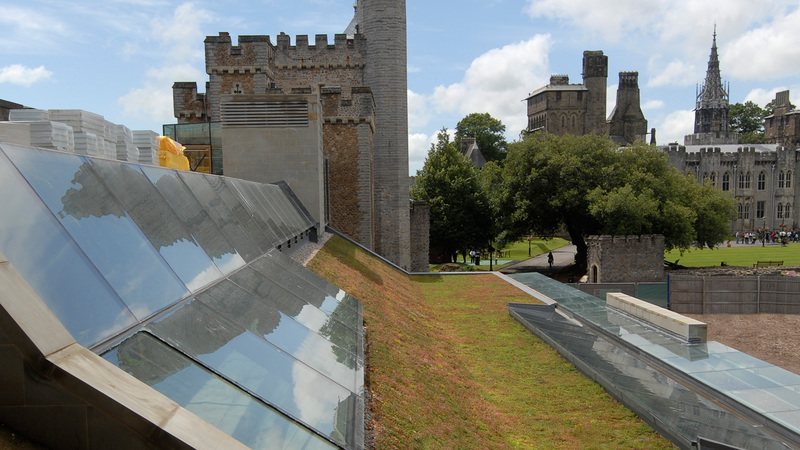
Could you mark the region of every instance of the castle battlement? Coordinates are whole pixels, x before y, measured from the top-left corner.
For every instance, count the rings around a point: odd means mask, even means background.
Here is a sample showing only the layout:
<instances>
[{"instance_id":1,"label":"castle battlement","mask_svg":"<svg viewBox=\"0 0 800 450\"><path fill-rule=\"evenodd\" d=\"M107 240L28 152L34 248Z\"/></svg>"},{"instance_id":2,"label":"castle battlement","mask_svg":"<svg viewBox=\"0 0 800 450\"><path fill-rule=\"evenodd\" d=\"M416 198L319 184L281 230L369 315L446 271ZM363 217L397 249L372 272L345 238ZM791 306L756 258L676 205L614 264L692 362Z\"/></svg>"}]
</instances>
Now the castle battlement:
<instances>
[{"instance_id":1,"label":"castle battlement","mask_svg":"<svg viewBox=\"0 0 800 450\"><path fill-rule=\"evenodd\" d=\"M627 72L619 72L619 88L638 88L638 71L631 71Z\"/></svg>"},{"instance_id":2,"label":"castle battlement","mask_svg":"<svg viewBox=\"0 0 800 450\"><path fill-rule=\"evenodd\" d=\"M720 154L721 152L721 148L717 147L710 147L706 148L701 148L699 152L703 155Z\"/></svg>"}]
</instances>

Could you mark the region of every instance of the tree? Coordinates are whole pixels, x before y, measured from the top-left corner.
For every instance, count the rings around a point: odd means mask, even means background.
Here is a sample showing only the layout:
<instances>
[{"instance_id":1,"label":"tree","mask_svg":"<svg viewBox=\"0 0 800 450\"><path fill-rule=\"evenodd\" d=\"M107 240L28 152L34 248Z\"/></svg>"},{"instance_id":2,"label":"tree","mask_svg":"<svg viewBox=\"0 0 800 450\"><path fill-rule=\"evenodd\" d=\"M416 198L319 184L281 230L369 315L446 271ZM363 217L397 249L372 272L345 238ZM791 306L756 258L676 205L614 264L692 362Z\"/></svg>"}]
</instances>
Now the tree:
<instances>
[{"instance_id":1,"label":"tree","mask_svg":"<svg viewBox=\"0 0 800 450\"><path fill-rule=\"evenodd\" d=\"M607 138L595 135L579 136L538 133L510 145L503 176L505 197L502 211L509 211L503 224L515 238L534 232L538 234L550 234L564 226L577 248L576 262L585 268L587 254L586 237L595 234L664 234L667 248L687 248L693 245L712 247L727 238L734 211L733 202L709 185L701 185L692 177L679 174L675 168L669 165L665 154L642 143L620 149Z\"/></svg>"},{"instance_id":2,"label":"tree","mask_svg":"<svg viewBox=\"0 0 800 450\"><path fill-rule=\"evenodd\" d=\"M769 113L750 100L744 103L738 103L730 105L729 116L729 130L739 133L739 143L764 143L764 118Z\"/></svg>"},{"instance_id":3,"label":"tree","mask_svg":"<svg viewBox=\"0 0 800 450\"><path fill-rule=\"evenodd\" d=\"M475 137L477 146L487 161L498 161L504 159L507 146L504 135L506 128L504 124L499 120L494 118L488 113L472 113L463 118L456 126L455 139L457 145L460 145L461 138L468 137Z\"/></svg>"},{"instance_id":4,"label":"tree","mask_svg":"<svg viewBox=\"0 0 800 450\"><path fill-rule=\"evenodd\" d=\"M417 172L416 181L411 193L413 199L427 202L430 208L430 247L432 252L449 258L459 251L464 255L468 249L484 249L493 237L492 219L488 209L488 201L480 184L480 173L469 160L463 156L450 139L445 128L438 133L438 143L432 145L422 169Z\"/></svg>"}]
</instances>

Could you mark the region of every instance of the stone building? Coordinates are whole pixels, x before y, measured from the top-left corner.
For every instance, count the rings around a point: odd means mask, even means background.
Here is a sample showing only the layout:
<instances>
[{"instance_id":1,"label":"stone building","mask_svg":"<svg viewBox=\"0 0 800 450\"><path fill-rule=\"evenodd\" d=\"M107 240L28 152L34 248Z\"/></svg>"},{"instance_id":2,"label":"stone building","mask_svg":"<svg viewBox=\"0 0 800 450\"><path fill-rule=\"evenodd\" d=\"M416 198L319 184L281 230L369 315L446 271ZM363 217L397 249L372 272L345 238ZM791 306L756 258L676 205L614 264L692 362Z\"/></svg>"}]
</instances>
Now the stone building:
<instances>
[{"instance_id":1,"label":"stone building","mask_svg":"<svg viewBox=\"0 0 800 450\"><path fill-rule=\"evenodd\" d=\"M639 139L645 140L647 132L647 122L640 108L638 81L638 72L621 72L616 106L610 117L606 118L606 112L608 57L601 51L585 51L583 58L583 84L569 84L569 75L552 75L549 84L531 93L527 99L528 132L542 131L559 135L568 134L582 135L592 133L607 134L622 144L631 143Z\"/></svg>"},{"instance_id":2,"label":"stone building","mask_svg":"<svg viewBox=\"0 0 800 450\"><path fill-rule=\"evenodd\" d=\"M696 101L694 133L685 137L684 145L714 145L737 144L738 140L738 134L729 130L729 87L727 88L722 84L716 41L716 31L714 31L710 56L705 81L696 94Z\"/></svg>"},{"instance_id":3,"label":"stone building","mask_svg":"<svg viewBox=\"0 0 800 450\"><path fill-rule=\"evenodd\" d=\"M736 202L736 215L731 224L731 233L752 231L762 228L777 230L783 225L787 230L800 226L796 206L799 193L797 184L793 179L800 165L797 142L791 139L795 129L793 117L798 117L790 110L788 92L777 94L775 113L765 119L765 133L768 144L737 144L738 134L729 131L729 109L728 92L722 85L718 58L715 31L705 82L697 96L694 133L685 137L686 146L673 143L661 148L668 154L669 163L683 173L694 175L698 182L709 182Z\"/></svg>"},{"instance_id":4,"label":"stone building","mask_svg":"<svg viewBox=\"0 0 800 450\"><path fill-rule=\"evenodd\" d=\"M410 270L411 250L408 156L406 24L405 1L387 0L360 0L351 24L329 44L327 35L316 35L312 44L306 35L297 36L293 46L288 35L280 33L273 44L269 36L240 36L236 46L226 32L205 38L206 70L209 76L205 94L198 94L196 83L177 82L173 86L174 112L179 124L165 127L165 133L183 144L207 145L211 150L214 173L264 182L286 181L323 227L326 223L400 266Z\"/></svg>"},{"instance_id":5,"label":"stone building","mask_svg":"<svg viewBox=\"0 0 800 450\"><path fill-rule=\"evenodd\" d=\"M768 143L781 145L788 148L797 148L800 144L800 111L792 107L789 97L790 92L787 90L776 93L776 97L774 101L774 108L772 114L766 116L764 125L765 141Z\"/></svg>"},{"instance_id":6,"label":"stone building","mask_svg":"<svg viewBox=\"0 0 800 450\"><path fill-rule=\"evenodd\" d=\"M590 236L587 240L588 251L587 260L589 283L638 282L660 282L665 280L664 263L665 240L663 235L621 236L602 235L604 236Z\"/></svg>"}]
</instances>

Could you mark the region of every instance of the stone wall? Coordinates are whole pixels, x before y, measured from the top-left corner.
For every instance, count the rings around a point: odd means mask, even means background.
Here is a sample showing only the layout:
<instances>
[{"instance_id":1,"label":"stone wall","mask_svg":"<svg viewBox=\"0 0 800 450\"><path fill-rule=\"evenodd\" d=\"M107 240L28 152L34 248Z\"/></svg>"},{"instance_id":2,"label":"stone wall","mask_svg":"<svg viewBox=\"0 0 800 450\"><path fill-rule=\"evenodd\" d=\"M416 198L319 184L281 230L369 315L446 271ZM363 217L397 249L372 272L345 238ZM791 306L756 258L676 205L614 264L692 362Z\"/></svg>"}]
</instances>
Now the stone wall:
<instances>
[{"instance_id":1,"label":"stone wall","mask_svg":"<svg viewBox=\"0 0 800 450\"><path fill-rule=\"evenodd\" d=\"M410 220L411 218L411 243L412 247L411 256L411 272L429 272L429 252L430 236L429 232L430 226L430 208L428 204L423 202L413 201L411 205Z\"/></svg>"},{"instance_id":2,"label":"stone wall","mask_svg":"<svg viewBox=\"0 0 800 450\"><path fill-rule=\"evenodd\" d=\"M653 282L665 280L664 263L664 257L665 243L663 235L621 236L605 236L591 236L587 239L588 251L587 264L588 268L589 282L593 283L626 282Z\"/></svg>"}]
</instances>

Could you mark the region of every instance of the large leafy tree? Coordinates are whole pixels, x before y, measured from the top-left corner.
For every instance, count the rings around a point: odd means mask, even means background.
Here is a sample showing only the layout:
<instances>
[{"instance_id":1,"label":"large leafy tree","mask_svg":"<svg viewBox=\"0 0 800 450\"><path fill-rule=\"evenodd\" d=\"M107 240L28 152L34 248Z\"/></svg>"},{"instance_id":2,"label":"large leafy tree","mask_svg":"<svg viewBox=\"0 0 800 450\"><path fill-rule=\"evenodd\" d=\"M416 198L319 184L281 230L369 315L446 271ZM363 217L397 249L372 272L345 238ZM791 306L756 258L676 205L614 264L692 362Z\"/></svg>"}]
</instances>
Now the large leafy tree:
<instances>
[{"instance_id":1,"label":"large leafy tree","mask_svg":"<svg viewBox=\"0 0 800 450\"><path fill-rule=\"evenodd\" d=\"M468 137L474 137L479 148L484 157L488 161L498 161L504 158L507 146L504 134L506 130L505 125L499 120L493 117L488 113L471 113L458 122L455 132L456 144L459 145L461 138Z\"/></svg>"},{"instance_id":2,"label":"large leafy tree","mask_svg":"<svg viewBox=\"0 0 800 450\"><path fill-rule=\"evenodd\" d=\"M760 107L755 103L751 101L743 103L738 103L730 105L729 116L729 124L730 130L739 133L739 143L747 143L751 144L764 143L764 117L768 114L767 110Z\"/></svg>"},{"instance_id":3,"label":"large leafy tree","mask_svg":"<svg viewBox=\"0 0 800 450\"><path fill-rule=\"evenodd\" d=\"M430 247L432 252L443 256L452 257L458 252L465 254L468 249L482 249L487 247L494 234L491 216L488 209L489 204L480 183L480 173L469 160L465 158L450 139L446 129L439 131L437 144L432 145L422 169L417 172L416 180L411 192L412 199L427 202L430 208L431 221L430 226Z\"/></svg>"},{"instance_id":4,"label":"large leafy tree","mask_svg":"<svg viewBox=\"0 0 800 450\"><path fill-rule=\"evenodd\" d=\"M693 245L713 247L727 238L734 211L733 202L709 185L700 185L693 177L680 174L667 162L666 155L651 147L641 144L620 149L607 138L595 135L579 136L562 136L541 133L529 136L510 146L503 175L504 196L500 210L509 212L504 218L506 227L516 238L532 231L541 234L553 233L564 226L577 248L577 263L585 268L587 254L586 237L595 234L664 234L667 248L687 248Z\"/></svg>"}]
</instances>

